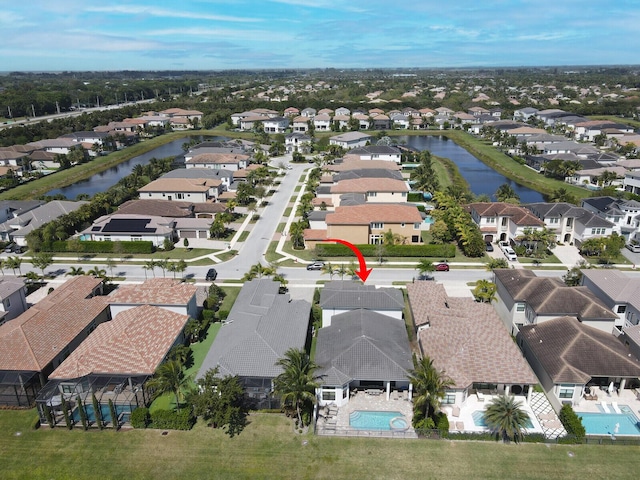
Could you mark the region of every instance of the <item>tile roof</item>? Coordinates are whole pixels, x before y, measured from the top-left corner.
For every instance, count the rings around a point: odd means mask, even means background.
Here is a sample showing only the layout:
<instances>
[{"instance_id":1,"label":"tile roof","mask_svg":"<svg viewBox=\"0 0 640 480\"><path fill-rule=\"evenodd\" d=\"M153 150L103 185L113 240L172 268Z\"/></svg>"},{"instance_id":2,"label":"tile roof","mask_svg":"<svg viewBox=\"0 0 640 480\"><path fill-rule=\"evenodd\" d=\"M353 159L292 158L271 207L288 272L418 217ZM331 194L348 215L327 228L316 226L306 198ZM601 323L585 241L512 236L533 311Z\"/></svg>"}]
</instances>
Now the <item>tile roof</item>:
<instances>
[{"instance_id":1,"label":"tile roof","mask_svg":"<svg viewBox=\"0 0 640 480\"><path fill-rule=\"evenodd\" d=\"M361 160L359 156L346 154L342 163L337 163L326 166L329 171L337 172L364 169L376 169L401 170L401 166L392 161L382 160Z\"/></svg>"},{"instance_id":2,"label":"tile roof","mask_svg":"<svg viewBox=\"0 0 640 480\"><path fill-rule=\"evenodd\" d=\"M168 352L182 332L189 317L154 306L144 305L119 313L113 320L101 324L60 365L48 378L53 379L70 379L92 374L128 374L137 375L141 374L152 375L165 358Z\"/></svg>"},{"instance_id":3,"label":"tile roof","mask_svg":"<svg viewBox=\"0 0 640 480\"><path fill-rule=\"evenodd\" d=\"M385 204L370 204L363 205L336 207L335 212L328 214L326 218L327 225L367 225L373 222L392 223L417 223L422 222L422 217L419 210L413 205Z\"/></svg>"},{"instance_id":4,"label":"tile roof","mask_svg":"<svg viewBox=\"0 0 640 480\"><path fill-rule=\"evenodd\" d=\"M584 277L589 280L607 296L616 303L630 303L640 310L640 278L635 277L631 277L619 270L613 269L583 269L582 273Z\"/></svg>"},{"instance_id":5,"label":"tile roof","mask_svg":"<svg viewBox=\"0 0 640 480\"><path fill-rule=\"evenodd\" d=\"M195 285L168 278L154 278L146 280L143 284L136 284L122 285L107 297L109 304L136 304L159 305L187 305L191 299L195 296L197 288Z\"/></svg>"},{"instance_id":6,"label":"tile roof","mask_svg":"<svg viewBox=\"0 0 640 480\"><path fill-rule=\"evenodd\" d=\"M318 332L316 352L314 360L320 367L317 371L324 385L342 385L353 380L386 381L407 381L407 371L413 369L412 356L404 321L364 309L359 309L333 316L331 326L321 328Z\"/></svg>"},{"instance_id":7,"label":"tile roof","mask_svg":"<svg viewBox=\"0 0 640 480\"><path fill-rule=\"evenodd\" d=\"M208 192L210 188L220 186L222 182L218 179L205 178L201 179L191 178L160 178L138 189L139 192Z\"/></svg>"},{"instance_id":8,"label":"tile roof","mask_svg":"<svg viewBox=\"0 0 640 480\"><path fill-rule=\"evenodd\" d=\"M172 201L156 199L147 199L145 200L130 200L124 203L118 208L117 213L123 215L146 215L168 217L173 218L188 217L192 216L193 203L189 202Z\"/></svg>"},{"instance_id":9,"label":"tile roof","mask_svg":"<svg viewBox=\"0 0 640 480\"><path fill-rule=\"evenodd\" d=\"M475 211L480 217L495 217L493 216L509 217L517 226L544 226L544 222L538 218L525 208L520 206L503 202L480 202L476 203L472 203L467 206L469 209Z\"/></svg>"},{"instance_id":10,"label":"tile roof","mask_svg":"<svg viewBox=\"0 0 640 480\"><path fill-rule=\"evenodd\" d=\"M402 311L404 308L404 300L402 292L398 289L394 288L376 288L375 285L365 285L358 281L329 281L321 290L319 304L321 308L325 309L329 308L340 309L357 309Z\"/></svg>"},{"instance_id":11,"label":"tile roof","mask_svg":"<svg viewBox=\"0 0 640 480\"><path fill-rule=\"evenodd\" d=\"M304 240L326 240L327 238L327 230L325 229L305 229L303 233L304 237Z\"/></svg>"},{"instance_id":12,"label":"tile roof","mask_svg":"<svg viewBox=\"0 0 640 480\"><path fill-rule=\"evenodd\" d=\"M342 180L335 184L331 188L331 193L356 193L379 192L408 192L409 189L405 181L389 178L384 178L364 177L362 178L358 178Z\"/></svg>"},{"instance_id":13,"label":"tile roof","mask_svg":"<svg viewBox=\"0 0 640 480\"><path fill-rule=\"evenodd\" d=\"M0 326L0 370L31 371L41 371L99 316L108 309L108 305L102 296L91 298L92 292L101 284L102 280L87 276L78 276L66 282L18 317Z\"/></svg>"},{"instance_id":14,"label":"tile roof","mask_svg":"<svg viewBox=\"0 0 640 480\"><path fill-rule=\"evenodd\" d=\"M26 287L23 278L7 275L0 278L0 301L7 298L16 292Z\"/></svg>"},{"instance_id":15,"label":"tile roof","mask_svg":"<svg viewBox=\"0 0 640 480\"><path fill-rule=\"evenodd\" d=\"M473 299L448 297L442 285L435 282L419 281L407 286L410 307L417 326L423 325L418 331L418 339L424 354L431 358L438 369L443 370L455 383L456 388L465 388L475 383L536 384L538 380L504 326L491 304L476 303Z\"/></svg>"},{"instance_id":16,"label":"tile roof","mask_svg":"<svg viewBox=\"0 0 640 480\"><path fill-rule=\"evenodd\" d=\"M304 348L308 328L311 306L307 301L290 299L289 294L278 294L280 283L269 279L255 279L244 284L225 322L218 333L198 373L198 378L202 377L208 370L218 366L220 375L238 375L242 377L252 377L273 378L282 372L282 368L275 365L289 348Z\"/></svg>"},{"instance_id":17,"label":"tile roof","mask_svg":"<svg viewBox=\"0 0 640 480\"><path fill-rule=\"evenodd\" d=\"M524 348L531 351L544 369L555 383L572 383L581 384L586 383L593 377L631 377L636 378L640 376L640 361L629 354L627 348L614 336L598 329L581 323L574 317L566 316L535 325L520 326L520 335L526 343Z\"/></svg>"},{"instance_id":18,"label":"tile roof","mask_svg":"<svg viewBox=\"0 0 640 480\"><path fill-rule=\"evenodd\" d=\"M364 178L388 178L404 181L401 171L378 168L363 168L361 169L340 172L331 177L333 182L338 182L349 179Z\"/></svg>"},{"instance_id":19,"label":"tile roof","mask_svg":"<svg viewBox=\"0 0 640 480\"><path fill-rule=\"evenodd\" d=\"M237 163L248 160L250 158L248 155L231 153L201 153L186 161L187 163L198 164L209 164L213 163L216 164Z\"/></svg>"},{"instance_id":20,"label":"tile roof","mask_svg":"<svg viewBox=\"0 0 640 480\"><path fill-rule=\"evenodd\" d=\"M520 269L495 269L494 273L496 280L503 285L509 295L517 302L525 302L534 310L537 315L550 316L558 316L571 315L583 320L614 320L618 318L613 312L586 287L570 287L566 285L559 278L537 277L533 271Z\"/></svg>"}]
</instances>

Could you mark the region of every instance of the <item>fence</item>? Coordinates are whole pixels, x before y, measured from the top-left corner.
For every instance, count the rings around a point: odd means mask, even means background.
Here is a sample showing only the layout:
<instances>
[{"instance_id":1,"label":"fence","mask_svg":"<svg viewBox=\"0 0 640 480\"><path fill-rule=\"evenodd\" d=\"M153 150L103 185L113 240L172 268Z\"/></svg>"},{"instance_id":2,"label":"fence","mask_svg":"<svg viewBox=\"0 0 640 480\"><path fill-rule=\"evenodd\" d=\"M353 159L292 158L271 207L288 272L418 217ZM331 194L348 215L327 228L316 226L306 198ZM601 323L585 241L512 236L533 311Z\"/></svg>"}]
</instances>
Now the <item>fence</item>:
<instances>
[{"instance_id":1,"label":"fence","mask_svg":"<svg viewBox=\"0 0 640 480\"><path fill-rule=\"evenodd\" d=\"M390 438L413 439L418 439L417 435L413 430L401 431L377 430L361 430L348 427L343 427L331 426L329 427L316 425L315 434L322 436L331 436L354 437L379 438Z\"/></svg>"}]
</instances>

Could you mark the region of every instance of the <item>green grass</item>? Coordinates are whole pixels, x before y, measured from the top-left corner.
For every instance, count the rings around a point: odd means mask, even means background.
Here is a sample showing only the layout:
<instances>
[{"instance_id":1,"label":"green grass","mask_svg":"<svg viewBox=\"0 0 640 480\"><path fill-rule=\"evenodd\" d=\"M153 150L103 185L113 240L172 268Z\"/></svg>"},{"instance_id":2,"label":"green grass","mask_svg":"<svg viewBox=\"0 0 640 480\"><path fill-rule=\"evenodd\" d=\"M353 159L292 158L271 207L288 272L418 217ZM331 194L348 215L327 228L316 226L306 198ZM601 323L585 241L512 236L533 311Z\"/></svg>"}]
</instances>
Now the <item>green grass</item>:
<instances>
[{"instance_id":1,"label":"green grass","mask_svg":"<svg viewBox=\"0 0 640 480\"><path fill-rule=\"evenodd\" d=\"M594 478L634 479L639 465L640 447L585 445L504 444L493 442L477 442L318 437L293 433L290 419L275 414L252 414L244 431L232 440L221 431L208 428L201 422L191 431L171 431L164 437L159 430L103 431L68 431L61 428L33 430L28 428L36 412L30 411L0 411L0 459L3 479L154 479L158 480L182 478L233 479L322 479L343 478L353 480L377 478L394 479L416 478L487 479L517 478L522 479L553 478L575 479Z\"/></svg>"},{"instance_id":2,"label":"green grass","mask_svg":"<svg viewBox=\"0 0 640 480\"><path fill-rule=\"evenodd\" d=\"M248 237L250 233L248 230L243 230L238 239L238 242L245 242Z\"/></svg>"},{"instance_id":3,"label":"green grass","mask_svg":"<svg viewBox=\"0 0 640 480\"><path fill-rule=\"evenodd\" d=\"M271 241L269 245L265 254L265 260L268 262L275 262L284 257L281 255L275 252L278 242L274 241Z\"/></svg>"},{"instance_id":4,"label":"green grass","mask_svg":"<svg viewBox=\"0 0 640 480\"><path fill-rule=\"evenodd\" d=\"M293 207L290 206L286 208L283 214L283 218L288 218L290 216Z\"/></svg>"},{"instance_id":5,"label":"green grass","mask_svg":"<svg viewBox=\"0 0 640 480\"><path fill-rule=\"evenodd\" d=\"M301 190L303 186L301 185L297 185L294 190L295 193L296 191L296 193L300 191Z\"/></svg>"}]
</instances>

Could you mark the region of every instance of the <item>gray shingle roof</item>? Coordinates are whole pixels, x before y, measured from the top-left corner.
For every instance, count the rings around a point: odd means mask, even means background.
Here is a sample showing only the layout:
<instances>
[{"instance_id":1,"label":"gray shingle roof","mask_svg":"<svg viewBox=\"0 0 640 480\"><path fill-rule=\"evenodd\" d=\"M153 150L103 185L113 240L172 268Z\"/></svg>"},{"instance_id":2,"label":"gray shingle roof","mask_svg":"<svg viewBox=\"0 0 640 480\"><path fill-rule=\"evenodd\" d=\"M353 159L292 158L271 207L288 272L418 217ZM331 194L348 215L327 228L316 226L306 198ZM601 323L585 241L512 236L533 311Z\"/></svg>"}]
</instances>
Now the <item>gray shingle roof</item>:
<instances>
[{"instance_id":1,"label":"gray shingle roof","mask_svg":"<svg viewBox=\"0 0 640 480\"><path fill-rule=\"evenodd\" d=\"M333 317L331 326L319 330L315 357L314 361L320 366L318 373L321 377L321 382L327 385L343 385L352 380L389 381L402 381L407 379L407 371L413 368L411 351L404 322L388 316L362 309L341 313Z\"/></svg>"},{"instance_id":2,"label":"gray shingle roof","mask_svg":"<svg viewBox=\"0 0 640 480\"><path fill-rule=\"evenodd\" d=\"M525 348L531 351L555 383L586 383L593 377L630 377L637 378L640 374L640 362L629 354L625 346L612 335L595 328L583 324L573 317L566 316L535 325L528 325L520 328L520 334L526 343Z\"/></svg>"},{"instance_id":3,"label":"gray shingle roof","mask_svg":"<svg viewBox=\"0 0 640 480\"><path fill-rule=\"evenodd\" d=\"M331 281L322 289L319 303L322 308L353 309L362 308L372 310L393 310L395 311L404 309L404 299L401 291L395 288L377 288L372 285L364 285L359 282L349 281Z\"/></svg>"},{"instance_id":4,"label":"gray shingle roof","mask_svg":"<svg viewBox=\"0 0 640 480\"><path fill-rule=\"evenodd\" d=\"M219 375L238 375L242 377L252 377L273 378L282 372L275 364L289 348L303 348L305 344L311 306L308 302L301 300L292 301L288 294L278 294L280 283L269 279L255 279L245 283L236 300L225 323L218 333L198 373L198 378L202 377L209 369L219 366Z\"/></svg>"}]
</instances>

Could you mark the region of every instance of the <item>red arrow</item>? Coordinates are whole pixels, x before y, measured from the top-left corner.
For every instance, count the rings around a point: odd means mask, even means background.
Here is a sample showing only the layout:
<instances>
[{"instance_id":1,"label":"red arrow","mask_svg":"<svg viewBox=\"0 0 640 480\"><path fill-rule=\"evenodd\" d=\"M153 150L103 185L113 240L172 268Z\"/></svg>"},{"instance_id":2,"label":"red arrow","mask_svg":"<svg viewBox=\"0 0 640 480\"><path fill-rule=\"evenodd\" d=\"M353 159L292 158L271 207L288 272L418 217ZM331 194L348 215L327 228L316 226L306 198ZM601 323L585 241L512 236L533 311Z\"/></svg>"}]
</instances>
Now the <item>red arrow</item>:
<instances>
[{"instance_id":1,"label":"red arrow","mask_svg":"<svg viewBox=\"0 0 640 480\"><path fill-rule=\"evenodd\" d=\"M330 242L336 242L346 246L352 250L358 258L359 264L359 270L355 272L358 276L364 283L367 279L373 268L367 269L366 262L363 255L355 245L347 241L339 239L326 239L323 241Z\"/></svg>"}]
</instances>

